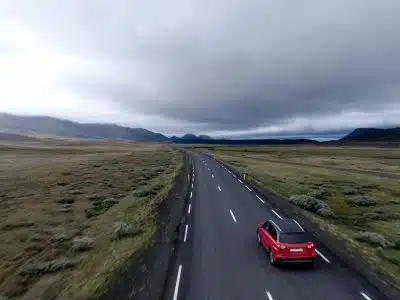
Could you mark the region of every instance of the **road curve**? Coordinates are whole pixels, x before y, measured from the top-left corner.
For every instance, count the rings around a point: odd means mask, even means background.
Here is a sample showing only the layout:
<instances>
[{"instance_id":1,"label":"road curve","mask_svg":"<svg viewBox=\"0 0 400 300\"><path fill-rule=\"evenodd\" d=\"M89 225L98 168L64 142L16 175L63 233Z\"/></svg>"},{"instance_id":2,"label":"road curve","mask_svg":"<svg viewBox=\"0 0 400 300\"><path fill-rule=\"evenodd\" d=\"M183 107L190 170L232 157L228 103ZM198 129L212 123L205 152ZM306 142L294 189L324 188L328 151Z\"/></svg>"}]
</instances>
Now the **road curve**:
<instances>
[{"instance_id":1,"label":"road curve","mask_svg":"<svg viewBox=\"0 0 400 300\"><path fill-rule=\"evenodd\" d=\"M259 222L266 219L276 219L285 217L283 213L272 209L269 203L228 170L215 160L205 155L194 152L190 153L193 162L192 181L188 204L185 211L186 221L178 250L163 299L180 300L186 299L195 300L230 300L234 299L247 300L257 299L280 300L303 299L312 300L349 300L353 299L366 300L387 299L372 286L334 258L322 245L317 245L319 256L314 269L291 267L274 268L269 264L266 252L258 244L256 238L256 227Z\"/></svg>"}]
</instances>

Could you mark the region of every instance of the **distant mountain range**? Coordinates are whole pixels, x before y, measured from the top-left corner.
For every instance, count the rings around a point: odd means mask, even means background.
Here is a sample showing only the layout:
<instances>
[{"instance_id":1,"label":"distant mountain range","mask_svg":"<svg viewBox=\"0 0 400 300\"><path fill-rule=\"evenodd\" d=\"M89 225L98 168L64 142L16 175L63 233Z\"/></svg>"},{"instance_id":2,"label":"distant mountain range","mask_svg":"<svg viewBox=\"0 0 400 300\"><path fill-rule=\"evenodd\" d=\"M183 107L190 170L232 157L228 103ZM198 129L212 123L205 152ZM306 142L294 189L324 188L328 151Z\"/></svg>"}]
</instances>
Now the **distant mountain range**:
<instances>
[{"instance_id":1,"label":"distant mountain range","mask_svg":"<svg viewBox=\"0 0 400 300\"><path fill-rule=\"evenodd\" d=\"M126 140L142 142L161 142L184 143L207 144L246 144L250 145L255 144L316 144L320 143L312 139L298 138L286 139L282 138L278 139L215 139L206 135L201 135L197 136L189 133L181 137L174 136L170 138L160 133L156 133L142 128L135 128L125 127L113 124L86 124L44 116L22 116L0 113L0 139L20 140L19 135L44 135L75 138ZM353 131L335 142L400 142L400 127L387 129L360 128Z\"/></svg>"},{"instance_id":2,"label":"distant mountain range","mask_svg":"<svg viewBox=\"0 0 400 300\"><path fill-rule=\"evenodd\" d=\"M111 139L115 140L120 139L144 142L174 142L204 140L211 140L211 137L204 135L198 136L191 134L187 134L182 137L175 137L169 138L164 135L141 128L135 128L125 127L113 124L86 124L65 120L44 116L22 116L0 113L0 132L14 134L12 135L7 135L8 138L18 140L18 135L32 135L37 134L55 136L77 138L104 139ZM3 133L1 137L5 138Z\"/></svg>"}]
</instances>

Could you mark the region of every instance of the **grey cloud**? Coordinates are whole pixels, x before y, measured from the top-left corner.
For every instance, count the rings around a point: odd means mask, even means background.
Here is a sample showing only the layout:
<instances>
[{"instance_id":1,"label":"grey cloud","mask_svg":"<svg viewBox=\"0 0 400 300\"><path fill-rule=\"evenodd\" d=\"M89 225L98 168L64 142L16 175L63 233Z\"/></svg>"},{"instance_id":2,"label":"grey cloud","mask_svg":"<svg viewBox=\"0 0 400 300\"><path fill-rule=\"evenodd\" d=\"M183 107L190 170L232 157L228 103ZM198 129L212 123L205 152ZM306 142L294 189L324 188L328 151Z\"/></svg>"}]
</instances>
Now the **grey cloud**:
<instances>
[{"instance_id":1,"label":"grey cloud","mask_svg":"<svg viewBox=\"0 0 400 300\"><path fill-rule=\"evenodd\" d=\"M374 112L399 102L400 78L400 2L396 0L286 1L132 1L55 1L40 2L28 1L17 8L9 1L13 11L57 49L86 57L102 66L101 72L94 74L90 71L70 73L59 79L61 83L82 94L115 102L122 110L174 119L183 123L192 122L208 132L223 130L244 130L258 127L281 126L295 118L319 118L354 111Z\"/></svg>"}]
</instances>

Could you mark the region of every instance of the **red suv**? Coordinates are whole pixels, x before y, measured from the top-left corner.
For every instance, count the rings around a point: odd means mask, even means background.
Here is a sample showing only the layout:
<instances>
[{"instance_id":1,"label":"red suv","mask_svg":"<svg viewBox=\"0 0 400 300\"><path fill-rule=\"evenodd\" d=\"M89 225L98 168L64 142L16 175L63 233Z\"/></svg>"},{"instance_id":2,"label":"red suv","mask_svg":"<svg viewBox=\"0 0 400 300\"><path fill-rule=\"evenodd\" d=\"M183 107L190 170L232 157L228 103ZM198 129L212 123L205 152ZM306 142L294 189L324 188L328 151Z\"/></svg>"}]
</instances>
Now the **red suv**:
<instances>
[{"instance_id":1,"label":"red suv","mask_svg":"<svg viewBox=\"0 0 400 300\"><path fill-rule=\"evenodd\" d=\"M258 242L266 248L269 253L269 259L271 264L275 266L281 263L305 263L313 266L316 258L315 247L309 236L299 224L294 219L282 219L284 220L268 221L259 223L257 230Z\"/></svg>"}]
</instances>

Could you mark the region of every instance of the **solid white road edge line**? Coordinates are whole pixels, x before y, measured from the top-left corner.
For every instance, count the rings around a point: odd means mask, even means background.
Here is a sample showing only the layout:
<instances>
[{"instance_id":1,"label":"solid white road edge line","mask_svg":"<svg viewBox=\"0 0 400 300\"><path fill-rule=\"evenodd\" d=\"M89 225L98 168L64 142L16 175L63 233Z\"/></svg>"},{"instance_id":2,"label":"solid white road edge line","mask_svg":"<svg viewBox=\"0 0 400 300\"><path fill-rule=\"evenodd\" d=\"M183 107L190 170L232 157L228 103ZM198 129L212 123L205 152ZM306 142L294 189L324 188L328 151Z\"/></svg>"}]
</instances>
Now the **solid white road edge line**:
<instances>
[{"instance_id":1,"label":"solid white road edge line","mask_svg":"<svg viewBox=\"0 0 400 300\"><path fill-rule=\"evenodd\" d=\"M330 263L330 261L317 249L315 249L316 253L328 263Z\"/></svg>"},{"instance_id":2,"label":"solid white road edge line","mask_svg":"<svg viewBox=\"0 0 400 300\"><path fill-rule=\"evenodd\" d=\"M236 219L231 209L230 212L230 213L235 223L237 223Z\"/></svg>"},{"instance_id":3,"label":"solid white road edge line","mask_svg":"<svg viewBox=\"0 0 400 300\"><path fill-rule=\"evenodd\" d=\"M247 186L246 184L246 188L250 191L253 191Z\"/></svg>"},{"instance_id":4,"label":"solid white road edge line","mask_svg":"<svg viewBox=\"0 0 400 300\"><path fill-rule=\"evenodd\" d=\"M242 183L244 182L239 179L238 181L241 183Z\"/></svg>"},{"instance_id":5,"label":"solid white road edge line","mask_svg":"<svg viewBox=\"0 0 400 300\"><path fill-rule=\"evenodd\" d=\"M188 229L188 225L187 223L185 229L184 242L186 242L187 238Z\"/></svg>"},{"instance_id":6,"label":"solid white road edge line","mask_svg":"<svg viewBox=\"0 0 400 300\"><path fill-rule=\"evenodd\" d=\"M180 280L182 268L182 265L179 265L177 277L174 293L173 298L173 300L177 300L178 299L178 295Z\"/></svg>"},{"instance_id":7,"label":"solid white road edge line","mask_svg":"<svg viewBox=\"0 0 400 300\"><path fill-rule=\"evenodd\" d=\"M218 187L219 191L222 191L219 185Z\"/></svg>"},{"instance_id":8,"label":"solid white road edge line","mask_svg":"<svg viewBox=\"0 0 400 300\"><path fill-rule=\"evenodd\" d=\"M360 293L364 298L368 300L372 300L370 297L363 292L360 292Z\"/></svg>"},{"instance_id":9,"label":"solid white road edge line","mask_svg":"<svg viewBox=\"0 0 400 300\"><path fill-rule=\"evenodd\" d=\"M280 217L281 221L283 219L275 210L271 209L273 213L277 216L278 216L279 219Z\"/></svg>"},{"instance_id":10,"label":"solid white road edge line","mask_svg":"<svg viewBox=\"0 0 400 300\"><path fill-rule=\"evenodd\" d=\"M271 293L267 290L266 289L266 293L269 300L273 300Z\"/></svg>"},{"instance_id":11,"label":"solid white road edge line","mask_svg":"<svg viewBox=\"0 0 400 300\"><path fill-rule=\"evenodd\" d=\"M190 215L191 209L191 204L189 204L188 211L189 216Z\"/></svg>"},{"instance_id":12,"label":"solid white road edge line","mask_svg":"<svg viewBox=\"0 0 400 300\"><path fill-rule=\"evenodd\" d=\"M257 195L256 196L264 205L265 203L265 202L262 198Z\"/></svg>"}]
</instances>

